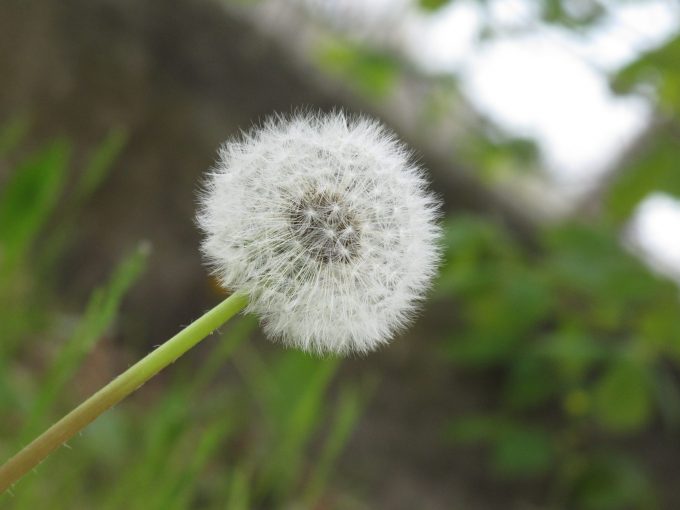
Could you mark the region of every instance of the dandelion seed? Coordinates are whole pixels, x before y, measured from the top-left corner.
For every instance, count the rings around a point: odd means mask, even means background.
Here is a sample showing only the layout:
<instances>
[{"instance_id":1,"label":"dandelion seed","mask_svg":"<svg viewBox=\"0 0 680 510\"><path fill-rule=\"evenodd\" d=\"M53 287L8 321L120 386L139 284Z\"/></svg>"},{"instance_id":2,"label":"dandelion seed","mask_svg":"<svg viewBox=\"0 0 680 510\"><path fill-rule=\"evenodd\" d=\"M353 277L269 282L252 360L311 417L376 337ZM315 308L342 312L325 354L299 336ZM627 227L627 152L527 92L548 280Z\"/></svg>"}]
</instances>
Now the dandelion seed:
<instances>
[{"instance_id":1,"label":"dandelion seed","mask_svg":"<svg viewBox=\"0 0 680 510\"><path fill-rule=\"evenodd\" d=\"M272 338L312 352L369 352L390 339L407 324L430 283L439 260L437 214L438 203L429 192L421 169L414 164L406 147L376 121L364 117L350 118L340 112L327 115L300 114L290 118L276 117L238 139L222 145L218 163L207 179L198 221L205 234L202 249L223 287L246 294L250 301L246 310L259 316L266 333Z\"/></svg>"}]
</instances>

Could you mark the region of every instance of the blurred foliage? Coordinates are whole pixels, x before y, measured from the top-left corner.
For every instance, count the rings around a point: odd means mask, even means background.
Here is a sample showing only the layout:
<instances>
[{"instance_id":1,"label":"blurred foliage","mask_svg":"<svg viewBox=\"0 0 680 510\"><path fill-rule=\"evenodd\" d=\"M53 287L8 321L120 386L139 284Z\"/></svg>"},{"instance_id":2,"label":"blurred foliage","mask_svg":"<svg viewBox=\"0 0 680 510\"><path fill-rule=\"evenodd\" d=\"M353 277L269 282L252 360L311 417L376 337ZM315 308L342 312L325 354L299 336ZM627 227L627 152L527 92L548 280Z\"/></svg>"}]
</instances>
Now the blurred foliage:
<instances>
[{"instance_id":1,"label":"blurred foliage","mask_svg":"<svg viewBox=\"0 0 680 510\"><path fill-rule=\"evenodd\" d=\"M449 4L451 0L419 0L419 6L423 9L427 11L431 11L433 12L444 7Z\"/></svg>"},{"instance_id":2,"label":"blurred foliage","mask_svg":"<svg viewBox=\"0 0 680 510\"><path fill-rule=\"evenodd\" d=\"M680 113L680 68L678 64L680 57L680 34L661 46L643 55L616 73L612 80L613 89L617 92L624 94L636 92L646 95L656 103L662 113L677 118Z\"/></svg>"},{"instance_id":3,"label":"blurred foliage","mask_svg":"<svg viewBox=\"0 0 680 510\"><path fill-rule=\"evenodd\" d=\"M534 141L526 138L511 136L491 126L483 126L484 133L473 130L467 133L467 137L461 145L459 155L462 161L480 168L480 174L484 177L496 177L508 172L534 172L538 167L539 154L538 149Z\"/></svg>"},{"instance_id":4,"label":"blurred foliage","mask_svg":"<svg viewBox=\"0 0 680 510\"><path fill-rule=\"evenodd\" d=\"M502 379L497 405L487 414L461 418L452 425L451 436L459 442L482 442L491 446L491 466L499 475L513 477L541 475L550 478L556 508L627 508L653 504L653 483L642 464L624 454L623 439L661 425L669 436L680 431L678 408L680 355L680 329L677 285L651 273L643 263L622 248L616 235L597 225L567 223L547 230L542 237L540 255L529 254L498 227L480 219L460 217L450 222L447 229L447 258L439 289L441 296L454 295L457 320L445 342L445 353L456 365L485 378L496 372Z\"/></svg>"},{"instance_id":5,"label":"blurred foliage","mask_svg":"<svg viewBox=\"0 0 680 510\"><path fill-rule=\"evenodd\" d=\"M673 446L680 429L680 298L677 283L657 274L621 244L621 231L644 199L658 191L680 198L680 173L677 166L680 101L680 41L677 37L641 56L612 77L612 89L619 94L641 93L651 102L657 118L644 140L622 158L602 194L601 219L566 220L542 229L539 248L529 253L501 228L481 218L461 217L450 220L447 230L447 257L439 288L440 298L455 300L456 319L443 341L445 355L460 369L480 381L501 380L493 405L452 422L448 435L458 445L482 444L488 452L488 464L498 478L540 480L545 493L537 498L549 508L595 509L664 508L664 492L669 490L643 447L631 448L631 440ZM570 27L595 25L605 14L595 1L575 19L574 2L542 1L544 20ZM493 157L493 141L487 137L476 161L485 165L485 152ZM521 159L524 148L509 147Z\"/></svg>"},{"instance_id":6,"label":"blurred foliage","mask_svg":"<svg viewBox=\"0 0 680 510\"><path fill-rule=\"evenodd\" d=\"M602 192L598 218L568 220L540 228L538 249L529 251L491 219L461 216L449 218L446 230L446 262L438 282L437 297L451 306L450 325L440 330L442 357L471 378L467 382L485 387L493 381L492 402L452 421L446 437L458 446L482 445L488 453L489 475L503 479L535 482L535 503L541 508L604 510L664 507L664 489L658 468L651 468L643 447L631 448L631 440L671 445L680 431L680 294L676 283L657 274L622 245L621 232L642 201L653 192L664 192L680 198L680 172L677 167L680 103L680 38L675 37L630 63L610 77L614 93L643 95L650 101L658 120L642 144L623 158ZM423 125L433 134L437 126L456 118L462 127L453 142L456 160L474 169L481 178L522 178L521 173L541 169L540 155L533 141L508 133L480 115L460 115L455 105L465 101L454 76L430 76L423 103ZM414 70L401 61L358 42L335 39L317 53L320 64L375 101L390 95ZM514 20L512 32L530 32L546 24L573 31L594 32L607 21L618 5L591 0L541 0L534 5L536 15ZM483 17L478 40L505 35L492 16ZM457 0L417 0L418 5L433 16ZM482 9L492 8L487 0L477 0Z\"/></svg>"},{"instance_id":7,"label":"blurred foliage","mask_svg":"<svg viewBox=\"0 0 680 510\"><path fill-rule=\"evenodd\" d=\"M590 27L601 21L607 14L609 5L597 0L536 0L535 8L541 21L573 29ZM417 0L418 5L425 11L433 13L443 8L456 3L457 0ZM492 3L488 0L476 0L481 7L486 8ZM488 31L494 27L485 27L482 32ZM637 0L643 2L648 0Z\"/></svg>"},{"instance_id":8,"label":"blurred foliage","mask_svg":"<svg viewBox=\"0 0 680 510\"><path fill-rule=\"evenodd\" d=\"M269 357L258 352L247 341L256 324L248 316L230 324L224 334L212 338L200 348L212 351L198 368L188 356L146 387L162 385L154 397L143 391L108 412L14 487L13 493L0 496L0 507L12 510L55 509L156 509L213 508L237 510L259 508L315 507L330 497L328 483L334 463L353 429L367 395L358 385L342 386L332 393L328 390L340 363L336 359L320 360L298 352L283 350ZM83 313L69 311L54 285L58 263L77 235L76 222L78 211L103 182L126 139L123 131L112 131L79 172L70 171L71 144L63 140L52 142L11 166L9 154L19 145L27 126L23 121L8 122L0 133L1 165L12 168L0 195L0 459L8 457L82 399L106 381L92 381L92 369L106 379L126 367L102 341L115 334L118 310L131 286L141 278L150 249L143 243L122 259L106 283L93 291ZM228 366L238 374L235 382L224 373Z\"/></svg>"},{"instance_id":9,"label":"blurred foliage","mask_svg":"<svg viewBox=\"0 0 680 510\"><path fill-rule=\"evenodd\" d=\"M613 91L622 94L636 93L648 99L654 107L657 119L644 144L622 161L618 179L609 188L606 193L606 211L614 222L627 221L641 200L653 192L664 192L680 199L680 171L678 171L678 144L680 140L680 51L680 36L676 36L661 46L646 53L616 73L611 80Z\"/></svg>"},{"instance_id":10,"label":"blurred foliage","mask_svg":"<svg viewBox=\"0 0 680 510\"><path fill-rule=\"evenodd\" d=\"M392 89L401 73L402 69L398 60L389 54L374 50L367 46L334 38L328 38L325 42L317 51L316 58L322 66L352 83L363 93L372 99L378 99L386 94Z\"/></svg>"},{"instance_id":11,"label":"blurred foliage","mask_svg":"<svg viewBox=\"0 0 680 510\"><path fill-rule=\"evenodd\" d=\"M620 223L629 219L641 201L653 192L665 192L680 198L680 173L678 169L678 138L670 125L654 132L645 142L645 146L632 157L623 162L619 171L619 177L606 191L605 204L605 212L613 222Z\"/></svg>"},{"instance_id":12,"label":"blurred foliage","mask_svg":"<svg viewBox=\"0 0 680 510\"><path fill-rule=\"evenodd\" d=\"M380 102L396 90L408 74L417 73L404 61L387 52L377 50L364 43L328 36L315 51L314 58L322 69L343 81L368 100ZM469 113L465 111L458 121L464 126L455 142L455 150L457 161L475 168L483 179L497 181L517 172L530 173L539 169L539 150L534 140L508 132L479 114L475 114L475 122L466 122L464 116ZM425 132L434 130L442 122L459 117L456 108L464 102L455 78L448 75L430 77L430 82L424 91L423 104L418 121Z\"/></svg>"}]
</instances>

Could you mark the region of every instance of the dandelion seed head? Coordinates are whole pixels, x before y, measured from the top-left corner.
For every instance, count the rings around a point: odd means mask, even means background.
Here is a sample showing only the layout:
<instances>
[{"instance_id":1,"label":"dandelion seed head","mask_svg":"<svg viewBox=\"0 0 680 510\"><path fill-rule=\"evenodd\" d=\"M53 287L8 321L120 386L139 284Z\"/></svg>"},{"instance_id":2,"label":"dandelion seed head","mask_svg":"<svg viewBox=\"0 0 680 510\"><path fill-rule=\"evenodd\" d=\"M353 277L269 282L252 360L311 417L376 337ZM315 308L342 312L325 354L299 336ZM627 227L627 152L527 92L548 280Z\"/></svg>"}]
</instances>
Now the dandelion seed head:
<instances>
[{"instance_id":1,"label":"dandelion seed head","mask_svg":"<svg viewBox=\"0 0 680 510\"><path fill-rule=\"evenodd\" d=\"M274 339L305 350L320 353L368 352L387 342L408 323L432 280L439 259L437 215L438 202L429 192L421 169L412 162L411 154L397 138L373 119L335 114L299 114L288 118L278 116L221 147L217 164L207 178L197 222L205 233L202 249L223 287L249 295L248 311L258 315L267 334Z\"/></svg>"}]
</instances>

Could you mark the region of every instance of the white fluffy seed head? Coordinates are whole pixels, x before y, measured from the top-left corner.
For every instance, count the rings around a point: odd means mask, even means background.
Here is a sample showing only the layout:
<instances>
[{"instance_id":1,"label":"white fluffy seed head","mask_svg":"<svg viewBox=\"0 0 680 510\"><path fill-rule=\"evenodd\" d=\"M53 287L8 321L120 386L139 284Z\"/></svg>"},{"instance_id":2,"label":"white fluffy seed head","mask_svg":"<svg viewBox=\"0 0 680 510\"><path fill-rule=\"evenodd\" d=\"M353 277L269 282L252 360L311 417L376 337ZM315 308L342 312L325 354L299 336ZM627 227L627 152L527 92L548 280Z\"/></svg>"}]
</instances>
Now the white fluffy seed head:
<instances>
[{"instance_id":1,"label":"white fluffy seed head","mask_svg":"<svg viewBox=\"0 0 680 510\"><path fill-rule=\"evenodd\" d=\"M427 184L420 169L413 164L409 150L376 121L363 117L349 117L342 113L306 114L286 118L278 116L221 147L217 164L207 178L197 222L205 233L202 249L224 287L250 296L247 310L258 315L268 336L305 350L320 353L369 352L385 342L406 325L434 275L439 258L437 217L438 201L426 191Z\"/></svg>"}]
</instances>

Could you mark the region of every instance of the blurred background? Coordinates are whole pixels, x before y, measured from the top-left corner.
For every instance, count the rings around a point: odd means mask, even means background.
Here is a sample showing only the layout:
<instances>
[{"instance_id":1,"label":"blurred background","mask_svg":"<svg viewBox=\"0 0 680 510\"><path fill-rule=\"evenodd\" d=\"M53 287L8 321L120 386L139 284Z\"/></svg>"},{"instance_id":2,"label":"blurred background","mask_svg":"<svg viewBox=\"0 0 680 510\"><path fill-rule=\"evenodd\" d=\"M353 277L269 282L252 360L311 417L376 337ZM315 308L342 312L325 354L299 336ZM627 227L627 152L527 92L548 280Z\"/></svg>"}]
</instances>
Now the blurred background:
<instances>
[{"instance_id":1,"label":"blurred background","mask_svg":"<svg viewBox=\"0 0 680 510\"><path fill-rule=\"evenodd\" d=\"M445 204L445 262L427 305L413 328L378 353L359 358L321 360L269 343L250 316L234 321L75 438L0 499L1 509L52 509L667 509L680 508L680 151L680 3L674 0L199 0L1 0L0 5L0 460L5 458L69 409L225 296L202 265L194 216L201 174L212 165L219 144L274 112L340 108L379 117L413 147Z\"/></svg>"}]
</instances>

